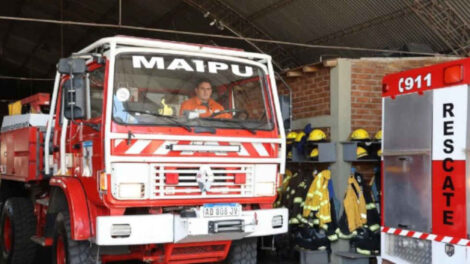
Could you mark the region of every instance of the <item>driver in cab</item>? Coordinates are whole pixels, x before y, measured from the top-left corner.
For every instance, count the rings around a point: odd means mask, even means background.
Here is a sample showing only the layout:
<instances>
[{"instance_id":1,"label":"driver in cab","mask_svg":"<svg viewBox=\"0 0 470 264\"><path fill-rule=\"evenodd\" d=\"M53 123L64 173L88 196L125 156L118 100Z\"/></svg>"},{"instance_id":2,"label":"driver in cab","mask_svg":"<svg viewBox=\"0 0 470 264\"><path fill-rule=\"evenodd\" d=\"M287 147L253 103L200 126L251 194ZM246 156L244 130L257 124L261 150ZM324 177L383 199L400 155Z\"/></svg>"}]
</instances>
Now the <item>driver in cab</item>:
<instances>
[{"instance_id":1,"label":"driver in cab","mask_svg":"<svg viewBox=\"0 0 470 264\"><path fill-rule=\"evenodd\" d=\"M195 89L195 96L185 101L181 104L180 111L180 115L187 115L191 118L201 117L228 118L232 118L231 113L224 113L218 114L216 113L224 111L224 107L211 98L212 92L212 86L210 82L206 80L199 81Z\"/></svg>"}]
</instances>

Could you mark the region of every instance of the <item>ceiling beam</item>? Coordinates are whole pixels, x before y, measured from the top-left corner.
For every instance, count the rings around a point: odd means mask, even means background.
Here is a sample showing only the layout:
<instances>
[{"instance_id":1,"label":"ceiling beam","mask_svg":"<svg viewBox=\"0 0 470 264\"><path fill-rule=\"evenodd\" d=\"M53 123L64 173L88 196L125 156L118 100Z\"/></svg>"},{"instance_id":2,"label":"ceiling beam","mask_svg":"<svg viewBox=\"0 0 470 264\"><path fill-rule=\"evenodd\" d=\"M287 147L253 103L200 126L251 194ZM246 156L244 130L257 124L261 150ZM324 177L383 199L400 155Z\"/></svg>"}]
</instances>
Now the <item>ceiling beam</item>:
<instances>
[{"instance_id":1,"label":"ceiling beam","mask_svg":"<svg viewBox=\"0 0 470 264\"><path fill-rule=\"evenodd\" d=\"M24 68L26 67L30 68L33 66L27 66L27 65L33 58L38 51L44 44L45 42L48 38L49 37L52 30L51 29L55 26L52 24L50 25L45 26L44 30L42 31L37 35L41 36L36 40L36 44L31 51L22 62L18 68L17 67L16 71L20 71Z\"/></svg>"},{"instance_id":2,"label":"ceiling beam","mask_svg":"<svg viewBox=\"0 0 470 264\"><path fill-rule=\"evenodd\" d=\"M454 54L458 55L469 56L470 54L470 23L458 13L452 5L447 1L415 0L410 6L411 10L420 18L422 22L432 30L435 34Z\"/></svg>"},{"instance_id":3,"label":"ceiling beam","mask_svg":"<svg viewBox=\"0 0 470 264\"><path fill-rule=\"evenodd\" d=\"M90 27L88 27L80 36L76 38L77 40L68 47L70 47L67 52L64 53L64 56L68 56L70 52L71 53L85 47L85 46L89 44L90 40L86 37L96 31L96 28ZM105 21L111 15L109 14L113 14L118 11L119 5L119 1L115 1L108 9L97 18L94 22L99 23L101 23Z\"/></svg>"},{"instance_id":4,"label":"ceiling beam","mask_svg":"<svg viewBox=\"0 0 470 264\"><path fill-rule=\"evenodd\" d=\"M271 36L262 30L247 18L243 16L225 3L219 0L182 0L187 4L201 11L208 19L213 20L208 22L213 22L222 28L225 28L235 35L243 39L244 38L260 38L273 40L272 36ZM244 39L244 41L260 52L268 54L272 56L274 65L277 69L282 70L295 67L299 64L296 57L294 55L279 44L257 43Z\"/></svg>"},{"instance_id":5,"label":"ceiling beam","mask_svg":"<svg viewBox=\"0 0 470 264\"><path fill-rule=\"evenodd\" d=\"M248 16L247 19L252 21L258 19L271 13L290 4L294 2L296 0L281 0L258 10Z\"/></svg>"},{"instance_id":6,"label":"ceiling beam","mask_svg":"<svg viewBox=\"0 0 470 264\"><path fill-rule=\"evenodd\" d=\"M79 36L75 42L71 44L69 49L67 49L66 53L64 50L64 55L67 56L71 53L80 49L78 48L82 48L89 44L90 44L90 39L86 37L89 36L92 32L96 31L96 28L90 27L86 29L84 33ZM118 11L119 6L119 2L117 0L115 4L114 2L110 8L109 8L103 13L100 16L96 21L98 23L105 21L109 16L109 15ZM45 76L52 76L56 66L54 62L49 68Z\"/></svg>"},{"instance_id":7,"label":"ceiling beam","mask_svg":"<svg viewBox=\"0 0 470 264\"><path fill-rule=\"evenodd\" d=\"M173 17L178 12L188 7L189 6L180 1L176 6L166 13L152 22L151 21L151 26L155 27L167 21ZM96 31L96 28L90 27L82 34L80 36L77 41L71 44L68 50L71 53L77 51L82 48L89 44L90 39L85 37L93 33L92 32ZM103 13L101 15L96 21L96 23L100 23L105 21L110 15L118 11L119 3L114 4ZM50 74L56 68L54 63L49 69L47 74Z\"/></svg>"}]
</instances>

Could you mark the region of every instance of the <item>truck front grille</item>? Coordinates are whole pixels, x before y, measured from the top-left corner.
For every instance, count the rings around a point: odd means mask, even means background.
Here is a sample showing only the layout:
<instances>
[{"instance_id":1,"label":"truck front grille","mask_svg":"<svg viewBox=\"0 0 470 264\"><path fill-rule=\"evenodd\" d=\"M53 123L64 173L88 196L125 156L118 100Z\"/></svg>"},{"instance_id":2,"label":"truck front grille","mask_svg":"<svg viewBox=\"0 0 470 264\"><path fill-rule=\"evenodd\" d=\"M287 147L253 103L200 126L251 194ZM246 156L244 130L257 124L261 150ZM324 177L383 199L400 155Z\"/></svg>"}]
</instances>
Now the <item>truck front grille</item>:
<instances>
[{"instance_id":1,"label":"truck front grille","mask_svg":"<svg viewBox=\"0 0 470 264\"><path fill-rule=\"evenodd\" d=\"M232 197L252 197L254 194L254 165L224 164L211 165L195 164L167 164L151 164L151 174L153 178L151 182L151 198L179 199L184 198L198 198L209 197L213 198ZM211 175L209 176L198 177L198 174ZM203 173L205 171L210 173Z\"/></svg>"}]
</instances>

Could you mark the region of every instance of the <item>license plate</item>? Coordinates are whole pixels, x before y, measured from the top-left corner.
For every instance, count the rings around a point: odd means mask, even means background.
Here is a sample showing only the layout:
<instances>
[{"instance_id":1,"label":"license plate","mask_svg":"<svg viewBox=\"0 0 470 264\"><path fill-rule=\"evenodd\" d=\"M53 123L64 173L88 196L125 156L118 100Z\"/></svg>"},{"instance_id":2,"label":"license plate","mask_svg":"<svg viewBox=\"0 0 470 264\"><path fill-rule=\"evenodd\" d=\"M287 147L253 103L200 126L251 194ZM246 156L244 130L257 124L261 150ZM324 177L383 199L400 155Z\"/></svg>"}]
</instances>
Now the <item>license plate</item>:
<instances>
[{"instance_id":1,"label":"license plate","mask_svg":"<svg viewBox=\"0 0 470 264\"><path fill-rule=\"evenodd\" d=\"M240 204L234 203L225 203L223 204L205 204L202 208L203 216L206 217L213 217L240 216L242 211L242 208Z\"/></svg>"}]
</instances>

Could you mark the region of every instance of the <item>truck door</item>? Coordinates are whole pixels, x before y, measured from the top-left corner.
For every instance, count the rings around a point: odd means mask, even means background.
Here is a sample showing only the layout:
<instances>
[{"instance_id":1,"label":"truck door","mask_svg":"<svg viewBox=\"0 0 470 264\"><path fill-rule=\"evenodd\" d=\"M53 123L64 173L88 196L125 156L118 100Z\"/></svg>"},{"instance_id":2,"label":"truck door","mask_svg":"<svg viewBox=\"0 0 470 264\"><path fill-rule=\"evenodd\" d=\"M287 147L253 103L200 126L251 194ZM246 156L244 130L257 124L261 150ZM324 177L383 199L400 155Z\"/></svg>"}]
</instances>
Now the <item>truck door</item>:
<instances>
[{"instance_id":1,"label":"truck door","mask_svg":"<svg viewBox=\"0 0 470 264\"><path fill-rule=\"evenodd\" d=\"M96 176L96 170L100 170L102 167L102 153L103 141L101 140L101 128L103 117L102 118L104 104L103 100L104 88L104 81L105 67L102 65L92 65L89 67L90 71L87 76L87 83L86 87L87 91L87 103L86 118L78 121L79 127L76 129L78 136L72 138L73 155L74 159L75 175L85 177L89 177Z\"/></svg>"},{"instance_id":2,"label":"truck door","mask_svg":"<svg viewBox=\"0 0 470 264\"><path fill-rule=\"evenodd\" d=\"M421 95L416 93L397 96L395 99L389 98L384 98L384 158L383 162L384 168L384 226L431 233L432 205L432 184L431 161L432 133L433 93L429 91Z\"/></svg>"}]
</instances>

